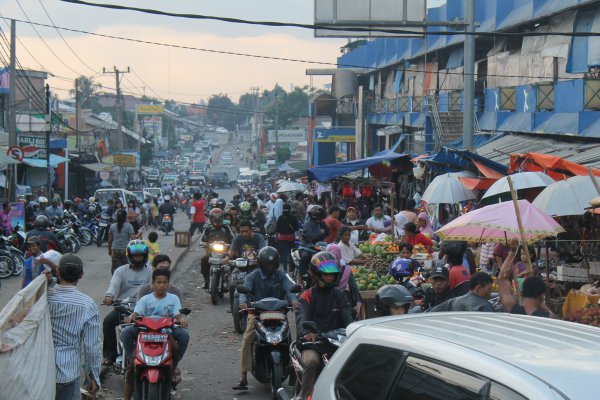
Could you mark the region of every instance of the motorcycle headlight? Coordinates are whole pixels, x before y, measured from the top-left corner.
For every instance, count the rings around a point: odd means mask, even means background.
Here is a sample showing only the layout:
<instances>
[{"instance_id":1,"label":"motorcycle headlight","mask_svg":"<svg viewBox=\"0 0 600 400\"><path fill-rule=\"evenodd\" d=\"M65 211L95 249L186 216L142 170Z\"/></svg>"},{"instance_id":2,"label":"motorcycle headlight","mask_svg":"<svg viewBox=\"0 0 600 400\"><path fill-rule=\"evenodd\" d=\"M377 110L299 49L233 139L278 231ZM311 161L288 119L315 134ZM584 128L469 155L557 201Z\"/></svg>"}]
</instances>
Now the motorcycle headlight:
<instances>
[{"instance_id":1,"label":"motorcycle headlight","mask_svg":"<svg viewBox=\"0 0 600 400\"><path fill-rule=\"evenodd\" d=\"M220 252L224 251L225 247L223 244L219 243L213 243L211 246L211 248L213 251Z\"/></svg>"},{"instance_id":2,"label":"motorcycle headlight","mask_svg":"<svg viewBox=\"0 0 600 400\"><path fill-rule=\"evenodd\" d=\"M157 366L161 364L164 359L169 353L169 347L168 342L165 346L165 349L162 355L154 356L146 355L143 351L143 349L140 343L138 343L138 350L139 358L141 358L147 366Z\"/></svg>"}]
</instances>

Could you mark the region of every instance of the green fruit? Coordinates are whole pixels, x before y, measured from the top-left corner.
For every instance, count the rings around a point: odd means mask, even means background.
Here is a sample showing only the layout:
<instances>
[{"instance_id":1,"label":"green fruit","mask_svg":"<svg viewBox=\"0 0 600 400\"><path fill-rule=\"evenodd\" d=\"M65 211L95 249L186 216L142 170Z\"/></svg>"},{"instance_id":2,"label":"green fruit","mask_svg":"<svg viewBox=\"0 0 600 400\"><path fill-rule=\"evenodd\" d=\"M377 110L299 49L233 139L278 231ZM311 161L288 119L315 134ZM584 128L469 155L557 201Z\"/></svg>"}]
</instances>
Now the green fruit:
<instances>
[{"instance_id":1,"label":"green fruit","mask_svg":"<svg viewBox=\"0 0 600 400\"><path fill-rule=\"evenodd\" d=\"M367 286L363 284L359 284L358 287L359 291L363 291L367 290Z\"/></svg>"},{"instance_id":2,"label":"green fruit","mask_svg":"<svg viewBox=\"0 0 600 400\"><path fill-rule=\"evenodd\" d=\"M376 288L373 284L369 284L367 287L368 290L375 290Z\"/></svg>"}]
</instances>

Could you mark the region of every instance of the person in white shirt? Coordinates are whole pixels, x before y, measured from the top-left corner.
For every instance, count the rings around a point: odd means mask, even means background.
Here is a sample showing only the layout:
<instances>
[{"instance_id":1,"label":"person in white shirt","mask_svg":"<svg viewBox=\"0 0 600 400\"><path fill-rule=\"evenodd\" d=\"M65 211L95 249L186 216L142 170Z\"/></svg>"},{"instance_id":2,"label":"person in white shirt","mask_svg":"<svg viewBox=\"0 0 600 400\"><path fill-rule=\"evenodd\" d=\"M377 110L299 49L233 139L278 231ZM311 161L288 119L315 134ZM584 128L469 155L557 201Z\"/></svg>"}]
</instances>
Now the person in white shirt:
<instances>
[{"instance_id":1,"label":"person in white shirt","mask_svg":"<svg viewBox=\"0 0 600 400\"><path fill-rule=\"evenodd\" d=\"M374 213L372 217L367 220L366 224L372 232L377 233L391 233L393 228L391 217L384 215L383 210L383 206L380 204L376 204L373 209Z\"/></svg>"},{"instance_id":2,"label":"person in white shirt","mask_svg":"<svg viewBox=\"0 0 600 400\"><path fill-rule=\"evenodd\" d=\"M351 230L347 227L343 227L340 231L340 241L338 242L338 246L341 252L341 259L345 261L349 265L354 265L363 264L367 262L366 258L358 248L351 241Z\"/></svg>"}]
</instances>

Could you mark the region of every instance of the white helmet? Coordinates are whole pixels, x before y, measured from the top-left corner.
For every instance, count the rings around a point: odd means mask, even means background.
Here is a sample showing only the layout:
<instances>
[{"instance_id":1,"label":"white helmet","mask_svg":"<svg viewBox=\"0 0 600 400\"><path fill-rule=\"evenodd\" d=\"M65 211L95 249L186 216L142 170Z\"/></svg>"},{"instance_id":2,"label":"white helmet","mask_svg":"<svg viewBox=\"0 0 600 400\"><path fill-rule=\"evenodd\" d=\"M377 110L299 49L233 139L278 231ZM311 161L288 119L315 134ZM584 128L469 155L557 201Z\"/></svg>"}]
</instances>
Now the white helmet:
<instances>
[{"instance_id":1,"label":"white helmet","mask_svg":"<svg viewBox=\"0 0 600 400\"><path fill-rule=\"evenodd\" d=\"M163 199L165 200L163 201L170 201L170 196L169 195L165 195Z\"/></svg>"},{"instance_id":2,"label":"white helmet","mask_svg":"<svg viewBox=\"0 0 600 400\"><path fill-rule=\"evenodd\" d=\"M94 203L96 201L95 197L91 197L87 200L91 203Z\"/></svg>"},{"instance_id":3,"label":"white helmet","mask_svg":"<svg viewBox=\"0 0 600 400\"><path fill-rule=\"evenodd\" d=\"M46 197L42 196L41 195L38 199L38 203L48 203L48 199Z\"/></svg>"}]
</instances>

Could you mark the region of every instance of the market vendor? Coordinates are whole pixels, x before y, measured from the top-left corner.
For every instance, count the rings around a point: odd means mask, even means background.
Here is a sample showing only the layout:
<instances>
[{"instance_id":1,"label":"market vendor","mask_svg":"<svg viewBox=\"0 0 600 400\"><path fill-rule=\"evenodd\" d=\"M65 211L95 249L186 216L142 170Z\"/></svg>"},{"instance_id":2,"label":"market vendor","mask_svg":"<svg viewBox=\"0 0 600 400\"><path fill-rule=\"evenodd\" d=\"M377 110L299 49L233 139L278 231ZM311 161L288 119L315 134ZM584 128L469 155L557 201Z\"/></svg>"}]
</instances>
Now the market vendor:
<instances>
[{"instance_id":1,"label":"market vendor","mask_svg":"<svg viewBox=\"0 0 600 400\"><path fill-rule=\"evenodd\" d=\"M433 242L423 234L418 231L416 224L410 222L404 225L404 231L407 242L414 246L421 245L425 247L430 254L432 251Z\"/></svg>"},{"instance_id":2,"label":"market vendor","mask_svg":"<svg viewBox=\"0 0 600 400\"><path fill-rule=\"evenodd\" d=\"M393 226L391 218L387 215L384 215L383 208L382 204L376 204L373 208L373 216L367 220L366 224L368 228L371 232L378 233L392 233Z\"/></svg>"},{"instance_id":3,"label":"market vendor","mask_svg":"<svg viewBox=\"0 0 600 400\"><path fill-rule=\"evenodd\" d=\"M324 219L324 222L327 226L329 230L329 235L323 240L327 243L332 243L337 240L340 234L340 230L345 226L339 219L341 214L341 209L336 205L329 208L329 213L328 217ZM347 227L351 230L357 230L355 231L366 229L367 226L359 225Z\"/></svg>"},{"instance_id":4,"label":"market vendor","mask_svg":"<svg viewBox=\"0 0 600 400\"><path fill-rule=\"evenodd\" d=\"M418 220L417 224L421 234L428 234L430 235L433 234L433 226L429 217L428 213L424 212L422 212L418 214Z\"/></svg>"},{"instance_id":5,"label":"market vendor","mask_svg":"<svg viewBox=\"0 0 600 400\"><path fill-rule=\"evenodd\" d=\"M361 227L365 230L368 229L363 219L359 219L357 210L353 207L348 207L346 211L346 218L341 221L343 225L350 227ZM350 241L355 245L357 245L361 239L361 236L368 236L368 234L363 235L358 229L351 231L351 236Z\"/></svg>"},{"instance_id":6,"label":"market vendor","mask_svg":"<svg viewBox=\"0 0 600 400\"><path fill-rule=\"evenodd\" d=\"M349 265L355 265L364 264L367 260L365 256L351 241L351 231L350 227L345 226L340 229L340 239L338 245L341 251L341 259L345 261Z\"/></svg>"}]
</instances>

